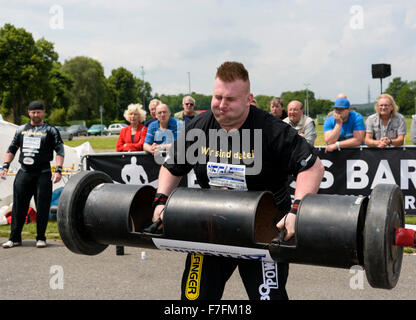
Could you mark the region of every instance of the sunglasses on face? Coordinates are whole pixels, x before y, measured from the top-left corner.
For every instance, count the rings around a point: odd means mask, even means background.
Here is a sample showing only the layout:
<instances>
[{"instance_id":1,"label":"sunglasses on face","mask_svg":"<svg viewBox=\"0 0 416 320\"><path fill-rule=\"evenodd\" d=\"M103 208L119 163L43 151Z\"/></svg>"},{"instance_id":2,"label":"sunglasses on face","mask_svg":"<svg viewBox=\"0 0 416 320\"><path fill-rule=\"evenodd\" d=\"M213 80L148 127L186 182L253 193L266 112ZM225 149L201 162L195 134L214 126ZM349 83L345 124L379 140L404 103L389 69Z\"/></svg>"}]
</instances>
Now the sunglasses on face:
<instances>
[{"instance_id":1,"label":"sunglasses on face","mask_svg":"<svg viewBox=\"0 0 416 320\"><path fill-rule=\"evenodd\" d=\"M185 103L185 105L189 106L193 106L195 104L191 103Z\"/></svg>"}]
</instances>

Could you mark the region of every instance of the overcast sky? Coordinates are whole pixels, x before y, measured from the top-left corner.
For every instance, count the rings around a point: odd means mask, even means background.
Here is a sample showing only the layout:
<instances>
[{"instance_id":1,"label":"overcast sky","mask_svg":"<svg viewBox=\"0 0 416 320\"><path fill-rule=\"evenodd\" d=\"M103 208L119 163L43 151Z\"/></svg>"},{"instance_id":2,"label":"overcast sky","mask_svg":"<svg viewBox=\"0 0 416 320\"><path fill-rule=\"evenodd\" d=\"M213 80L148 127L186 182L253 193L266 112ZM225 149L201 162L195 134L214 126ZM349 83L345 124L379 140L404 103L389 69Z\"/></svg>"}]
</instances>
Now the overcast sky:
<instances>
[{"instance_id":1,"label":"overcast sky","mask_svg":"<svg viewBox=\"0 0 416 320\"><path fill-rule=\"evenodd\" d=\"M252 94L279 95L285 91L303 90L307 86L314 91L317 98L334 99L338 93L345 91L352 103L367 103L369 86L373 101L380 92L380 81L371 77L371 63L391 63L392 75L382 81L384 89L395 76L407 80L416 80L416 0L345 0L341 1L311 0L284 1L274 0L142 0L138 1L82 0L63 1L33 0L0 0L0 26L9 23L31 32L36 40L42 37L54 43L61 62L80 55L93 57L102 63L107 77L113 69L123 66L142 79L141 65L145 72L145 80L150 82L154 93L175 94L188 92L188 71L190 75L191 90L200 93L211 94L216 68L224 61L230 60L243 62L250 74Z\"/></svg>"}]
</instances>

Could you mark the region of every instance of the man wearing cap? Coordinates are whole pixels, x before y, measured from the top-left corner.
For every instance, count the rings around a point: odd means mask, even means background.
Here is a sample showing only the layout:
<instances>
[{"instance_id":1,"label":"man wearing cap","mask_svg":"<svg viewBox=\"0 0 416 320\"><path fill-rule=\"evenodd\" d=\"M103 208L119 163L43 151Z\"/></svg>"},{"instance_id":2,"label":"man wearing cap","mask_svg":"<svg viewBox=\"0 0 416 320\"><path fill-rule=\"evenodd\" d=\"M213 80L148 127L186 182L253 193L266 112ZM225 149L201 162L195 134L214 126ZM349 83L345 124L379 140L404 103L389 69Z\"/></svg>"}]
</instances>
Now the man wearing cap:
<instances>
[{"instance_id":1,"label":"man wearing cap","mask_svg":"<svg viewBox=\"0 0 416 320\"><path fill-rule=\"evenodd\" d=\"M13 201L11 231L9 240L2 245L3 248L11 248L22 244L21 234L32 196L34 196L37 212L36 223L37 221L37 228L36 247L41 248L46 247L46 239L45 234L47 226L52 193L52 180L55 184L61 180L62 168L64 160L64 146L59 131L54 127L44 122L43 123L44 109L43 101L37 100L30 103L28 107L28 113L30 122L18 128L12 141L6 153L0 176L3 177L7 174L10 164L13 160L18 149L20 149L19 163L21 167L16 176L14 181L13 192ZM56 168L53 174L51 172L50 161L53 161L53 151L56 151Z\"/></svg>"},{"instance_id":2,"label":"man wearing cap","mask_svg":"<svg viewBox=\"0 0 416 320\"><path fill-rule=\"evenodd\" d=\"M333 106L334 110L333 114L325 120L323 127L324 129L324 138L327 145L325 152L332 152L336 150L340 151L345 148L362 145L365 135L365 127L364 120L361 114L350 110L350 102L345 98L338 98Z\"/></svg>"}]
</instances>

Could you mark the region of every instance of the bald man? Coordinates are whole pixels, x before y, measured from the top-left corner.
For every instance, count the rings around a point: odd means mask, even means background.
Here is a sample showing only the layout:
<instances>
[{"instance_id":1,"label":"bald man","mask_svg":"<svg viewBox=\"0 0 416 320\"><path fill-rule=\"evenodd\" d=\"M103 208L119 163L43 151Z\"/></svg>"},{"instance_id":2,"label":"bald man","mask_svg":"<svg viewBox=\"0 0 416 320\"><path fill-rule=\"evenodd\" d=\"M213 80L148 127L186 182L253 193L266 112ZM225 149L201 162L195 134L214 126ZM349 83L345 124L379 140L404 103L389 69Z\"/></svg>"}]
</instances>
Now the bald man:
<instances>
[{"instance_id":1,"label":"bald man","mask_svg":"<svg viewBox=\"0 0 416 320\"><path fill-rule=\"evenodd\" d=\"M288 111L288 117L282 120L287 123L297 130L298 134L306 139L309 144L313 146L317 135L313 119L309 117L304 115L304 110L303 105L300 101L294 100L289 103L287 107Z\"/></svg>"}]
</instances>

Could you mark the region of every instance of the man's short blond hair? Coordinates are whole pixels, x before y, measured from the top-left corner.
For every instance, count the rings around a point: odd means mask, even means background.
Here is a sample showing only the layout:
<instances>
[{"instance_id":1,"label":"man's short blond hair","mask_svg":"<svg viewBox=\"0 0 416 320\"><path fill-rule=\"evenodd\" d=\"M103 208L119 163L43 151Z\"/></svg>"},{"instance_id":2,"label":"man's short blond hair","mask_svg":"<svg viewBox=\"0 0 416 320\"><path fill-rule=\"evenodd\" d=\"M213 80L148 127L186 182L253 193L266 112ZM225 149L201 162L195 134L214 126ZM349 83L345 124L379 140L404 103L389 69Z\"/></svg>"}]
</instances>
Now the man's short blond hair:
<instances>
[{"instance_id":1,"label":"man's short blond hair","mask_svg":"<svg viewBox=\"0 0 416 320\"><path fill-rule=\"evenodd\" d=\"M182 104L183 104L187 101L192 101L195 105L195 99L188 95L189 96L185 96L182 100Z\"/></svg>"},{"instance_id":2,"label":"man's short blond hair","mask_svg":"<svg viewBox=\"0 0 416 320\"><path fill-rule=\"evenodd\" d=\"M149 103L149 108L154 105L156 106L162 102L158 99L152 99Z\"/></svg>"},{"instance_id":3,"label":"man's short blond hair","mask_svg":"<svg viewBox=\"0 0 416 320\"><path fill-rule=\"evenodd\" d=\"M129 116L131 113L135 113L139 114L139 122L143 122L145 120L146 116L146 112L147 111L143 110L143 106L140 104L130 104L124 112L124 117L128 122L129 120Z\"/></svg>"}]
</instances>

